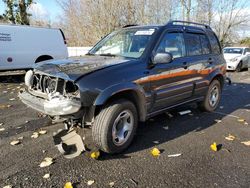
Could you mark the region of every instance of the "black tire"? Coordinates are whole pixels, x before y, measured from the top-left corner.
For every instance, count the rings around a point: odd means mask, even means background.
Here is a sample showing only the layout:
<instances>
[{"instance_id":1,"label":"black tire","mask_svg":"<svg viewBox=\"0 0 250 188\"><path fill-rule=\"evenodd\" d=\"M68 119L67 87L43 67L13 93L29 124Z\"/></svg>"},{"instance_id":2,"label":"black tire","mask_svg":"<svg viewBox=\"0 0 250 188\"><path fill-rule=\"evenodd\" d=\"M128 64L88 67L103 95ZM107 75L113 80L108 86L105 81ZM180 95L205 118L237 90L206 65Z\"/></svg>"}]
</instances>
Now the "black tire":
<instances>
[{"instance_id":1,"label":"black tire","mask_svg":"<svg viewBox=\"0 0 250 188\"><path fill-rule=\"evenodd\" d=\"M96 146L101 150L107 153L113 154L115 153L119 153L126 149L131 143L135 135L138 123L138 115L137 110L134 104L131 102L127 100L117 100L105 106L96 117L92 129L92 136ZM129 123L134 122L132 126L131 124L132 130L127 132L127 134L123 133L123 136L126 137L127 140L123 143L120 146L116 144L120 141L117 136L117 140L113 138L115 137L115 133L114 132L114 126L116 127L120 125L118 122L115 126L115 121L118 118L122 117L123 113L127 113L132 116ZM117 121L122 123L121 124L123 124L124 120L119 121ZM115 129L116 130L118 133L117 129ZM124 135L127 135L127 137L125 136Z\"/></svg>"},{"instance_id":2,"label":"black tire","mask_svg":"<svg viewBox=\"0 0 250 188\"><path fill-rule=\"evenodd\" d=\"M241 63L243 62L239 62L238 66L236 68L236 72L241 72L243 64Z\"/></svg>"},{"instance_id":3,"label":"black tire","mask_svg":"<svg viewBox=\"0 0 250 188\"><path fill-rule=\"evenodd\" d=\"M221 98L221 82L220 84L219 80L215 79L216 80L213 80L209 86L209 88L205 97L204 101L202 101L199 105L200 109L203 111L211 112L215 110L217 108ZM217 88L218 96L218 98L216 102L212 105L211 98L212 92L216 90L214 89Z\"/></svg>"}]
</instances>

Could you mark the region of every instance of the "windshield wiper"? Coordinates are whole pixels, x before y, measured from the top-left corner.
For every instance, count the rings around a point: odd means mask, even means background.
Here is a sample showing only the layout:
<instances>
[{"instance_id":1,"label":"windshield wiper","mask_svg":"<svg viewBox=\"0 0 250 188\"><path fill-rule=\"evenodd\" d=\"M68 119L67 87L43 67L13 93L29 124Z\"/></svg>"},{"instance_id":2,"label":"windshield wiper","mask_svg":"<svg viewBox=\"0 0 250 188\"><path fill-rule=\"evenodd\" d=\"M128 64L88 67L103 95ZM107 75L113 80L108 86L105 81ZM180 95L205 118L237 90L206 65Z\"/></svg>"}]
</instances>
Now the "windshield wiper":
<instances>
[{"instance_id":1,"label":"windshield wiper","mask_svg":"<svg viewBox=\"0 0 250 188\"><path fill-rule=\"evenodd\" d=\"M104 56L112 57L116 57L119 56L114 54L108 53L102 53L104 54L99 54L97 55Z\"/></svg>"},{"instance_id":2,"label":"windshield wiper","mask_svg":"<svg viewBox=\"0 0 250 188\"><path fill-rule=\"evenodd\" d=\"M88 52L88 53L84 55L90 56L94 56L96 55Z\"/></svg>"}]
</instances>

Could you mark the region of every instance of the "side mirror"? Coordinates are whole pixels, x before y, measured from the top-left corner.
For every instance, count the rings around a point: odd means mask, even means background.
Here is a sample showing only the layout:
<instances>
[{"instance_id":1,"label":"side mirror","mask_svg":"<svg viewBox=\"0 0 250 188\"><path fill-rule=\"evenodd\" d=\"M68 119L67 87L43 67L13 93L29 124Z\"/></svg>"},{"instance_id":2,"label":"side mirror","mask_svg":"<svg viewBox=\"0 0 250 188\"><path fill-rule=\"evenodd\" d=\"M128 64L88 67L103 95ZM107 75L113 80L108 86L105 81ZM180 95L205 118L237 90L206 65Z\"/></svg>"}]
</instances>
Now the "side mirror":
<instances>
[{"instance_id":1,"label":"side mirror","mask_svg":"<svg viewBox=\"0 0 250 188\"><path fill-rule=\"evenodd\" d=\"M246 52L246 54L244 55L250 56L250 52Z\"/></svg>"},{"instance_id":2,"label":"side mirror","mask_svg":"<svg viewBox=\"0 0 250 188\"><path fill-rule=\"evenodd\" d=\"M157 53L154 58L154 64L163 64L170 63L173 59L173 57L171 53L165 52L167 53Z\"/></svg>"}]
</instances>

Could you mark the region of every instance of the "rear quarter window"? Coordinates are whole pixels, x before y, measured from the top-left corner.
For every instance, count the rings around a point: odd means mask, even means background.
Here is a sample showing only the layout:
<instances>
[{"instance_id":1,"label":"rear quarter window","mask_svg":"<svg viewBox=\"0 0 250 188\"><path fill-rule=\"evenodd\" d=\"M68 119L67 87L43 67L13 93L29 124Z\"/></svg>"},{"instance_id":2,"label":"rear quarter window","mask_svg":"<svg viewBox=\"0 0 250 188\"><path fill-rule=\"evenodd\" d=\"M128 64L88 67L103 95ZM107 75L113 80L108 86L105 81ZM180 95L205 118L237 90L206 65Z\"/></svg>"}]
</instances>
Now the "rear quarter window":
<instances>
[{"instance_id":1,"label":"rear quarter window","mask_svg":"<svg viewBox=\"0 0 250 188\"><path fill-rule=\"evenodd\" d=\"M210 41L211 45L212 53L216 54L220 54L221 52L220 44L219 43L217 39L217 38L213 32L208 32L208 37Z\"/></svg>"},{"instance_id":2,"label":"rear quarter window","mask_svg":"<svg viewBox=\"0 0 250 188\"><path fill-rule=\"evenodd\" d=\"M205 54L209 54L210 52L210 44L208 39L207 36L204 35L200 35L201 44L202 48L202 53Z\"/></svg>"}]
</instances>

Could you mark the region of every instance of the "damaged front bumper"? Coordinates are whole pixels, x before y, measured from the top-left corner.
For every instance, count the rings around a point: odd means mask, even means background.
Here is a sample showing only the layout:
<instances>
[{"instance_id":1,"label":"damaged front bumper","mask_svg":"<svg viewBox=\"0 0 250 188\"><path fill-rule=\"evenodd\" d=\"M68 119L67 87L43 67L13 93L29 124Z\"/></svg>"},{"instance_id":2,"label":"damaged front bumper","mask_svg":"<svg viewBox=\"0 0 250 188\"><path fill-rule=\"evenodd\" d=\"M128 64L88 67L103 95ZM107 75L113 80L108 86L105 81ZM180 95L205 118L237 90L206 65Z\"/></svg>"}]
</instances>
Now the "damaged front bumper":
<instances>
[{"instance_id":1,"label":"damaged front bumper","mask_svg":"<svg viewBox=\"0 0 250 188\"><path fill-rule=\"evenodd\" d=\"M81 101L75 98L68 98L60 96L50 97L50 99L45 99L37 97L31 94L26 90L23 91L20 91L19 96L19 97L23 103L32 108L47 115L54 116L61 116L70 115L79 112L81 108Z\"/></svg>"},{"instance_id":2,"label":"damaged front bumper","mask_svg":"<svg viewBox=\"0 0 250 188\"><path fill-rule=\"evenodd\" d=\"M80 100L67 98L60 95L50 96L49 99L44 99L33 95L26 90L19 92L19 97L23 103L32 108L45 114L52 116L63 116L72 115L79 112L81 109L81 104ZM83 139L73 127L67 129L60 129L56 132L54 132L53 137L55 145L60 152L66 158L70 159L79 156L85 149L84 142L83 144ZM65 122L65 127L70 127L71 125L66 124L70 122Z\"/></svg>"}]
</instances>

